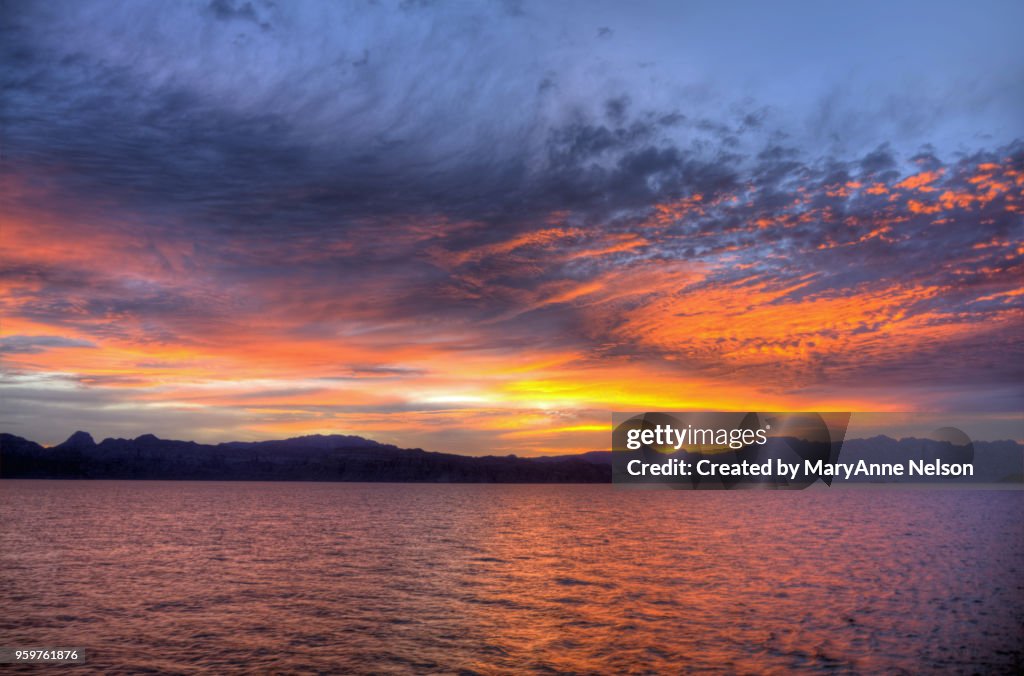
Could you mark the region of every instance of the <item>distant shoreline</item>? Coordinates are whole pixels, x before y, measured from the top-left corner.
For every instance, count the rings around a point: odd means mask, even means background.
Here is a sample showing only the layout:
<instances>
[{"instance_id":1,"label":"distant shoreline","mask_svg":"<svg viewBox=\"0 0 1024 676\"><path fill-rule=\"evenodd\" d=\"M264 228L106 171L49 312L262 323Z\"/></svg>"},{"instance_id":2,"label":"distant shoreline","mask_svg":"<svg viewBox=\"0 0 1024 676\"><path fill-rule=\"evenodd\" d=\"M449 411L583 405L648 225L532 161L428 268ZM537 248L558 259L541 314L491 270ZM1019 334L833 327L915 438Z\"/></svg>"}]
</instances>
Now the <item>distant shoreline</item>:
<instances>
[{"instance_id":1,"label":"distant shoreline","mask_svg":"<svg viewBox=\"0 0 1024 676\"><path fill-rule=\"evenodd\" d=\"M97 444L87 432L77 432L62 444L49 448L14 435L0 433L0 478L154 480L448 483L611 483L611 465L607 452L561 457L523 458L515 456L467 456L401 448L354 436L318 435L265 442L231 442L214 445L163 439L148 434L132 439L106 439Z\"/></svg>"},{"instance_id":2,"label":"distant shoreline","mask_svg":"<svg viewBox=\"0 0 1024 676\"><path fill-rule=\"evenodd\" d=\"M515 456L470 456L402 448L355 436L318 435L263 442L231 442L209 445L188 441L168 440L149 434L132 439L106 439L98 443L87 432L77 432L64 442L49 448L12 434L0 433L0 479L279 482L325 483L611 484L615 470L612 451L596 451L575 455L526 458ZM951 450L948 443L910 438L846 439L841 452L847 461L885 462L896 458L911 459L941 458ZM977 442L970 452L983 461L969 485L998 484L1015 487L1024 475L1024 448L1015 441Z\"/></svg>"}]
</instances>

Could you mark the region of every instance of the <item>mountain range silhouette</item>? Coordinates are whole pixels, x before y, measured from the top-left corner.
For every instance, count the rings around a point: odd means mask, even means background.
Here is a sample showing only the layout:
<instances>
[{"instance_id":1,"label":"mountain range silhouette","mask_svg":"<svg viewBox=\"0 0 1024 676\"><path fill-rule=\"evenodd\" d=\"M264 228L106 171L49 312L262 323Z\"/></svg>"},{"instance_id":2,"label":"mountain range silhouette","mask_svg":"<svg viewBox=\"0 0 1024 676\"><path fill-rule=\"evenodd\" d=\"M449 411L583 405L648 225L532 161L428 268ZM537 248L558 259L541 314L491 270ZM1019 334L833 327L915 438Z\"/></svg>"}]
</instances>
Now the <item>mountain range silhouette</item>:
<instances>
[{"instance_id":1,"label":"mountain range silhouette","mask_svg":"<svg viewBox=\"0 0 1024 676\"><path fill-rule=\"evenodd\" d=\"M147 433L133 439L109 438L97 443L88 432L77 431L61 444L48 448L12 434L0 434L0 478L252 480L525 483L599 483L611 481L610 462L599 453L564 457L524 458L513 456L470 456L405 449L356 436L338 435L316 435L269 441L220 443L215 445L165 439Z\"/></svg>"},{"instance_id":2,"label":"mountain range silhouette","mask_svg":"<svg viewBox=\"0 0 1024 676\"><path fill-rule=\"evenodd\" d=\"M49 448L15 435L0 432L0 478L81 479L219 480L407 482L542 483L608 483L612 481L612 453L606 450L574 455L534 457L500 456L471 456L402 448L356 436L342 435L312 435L279 440L209 444L159 438L147 433L133 439L109 438L97 443L89 433L79 430L62 443ZM914 438L895 439L878 435L869 439L848 439L842 444L841 460L875 462L946 457L952 448L948 442ZM975 473L970 483L1021 483L1024 479L1024 448L1017 441L973 441Z\"/></svg>"}]
</instances>

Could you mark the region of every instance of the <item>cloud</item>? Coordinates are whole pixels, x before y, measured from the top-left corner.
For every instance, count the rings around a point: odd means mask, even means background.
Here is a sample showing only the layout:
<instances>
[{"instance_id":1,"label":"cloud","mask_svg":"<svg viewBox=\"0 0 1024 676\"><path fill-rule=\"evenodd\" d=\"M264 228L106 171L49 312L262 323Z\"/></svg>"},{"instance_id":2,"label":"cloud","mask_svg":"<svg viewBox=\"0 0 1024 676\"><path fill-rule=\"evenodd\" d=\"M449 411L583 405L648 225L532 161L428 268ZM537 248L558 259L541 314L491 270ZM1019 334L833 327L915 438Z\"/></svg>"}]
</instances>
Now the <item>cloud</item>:
<instances>
[{"instance_id":1,"label":"cloud","mask_svg":"<svg viewBox=\"0 0 1024 676\"><path fill-rule=\"evenodd\" d=\"M573 11L545 5L322 5L219 1L188 4L24 3L0 24L5 144L0 308L5 316L5 369L22 375L66 374L107 424L134 401L182 407L208 434L349 426L426 443L442 440L444 426L465 428L466 450L499 425L540 424L556 412L582 418L556 428L585 427L611 406L888 404L887 386L930 406L954 406L999 385L1001 408L1021 392L1021 218L1024 157L1019 125L999 122L1020 96L1019 86L1000 89L984 77L963 106L945 103L927 115L931 93L911 102L880 72L881 99L860 98L832 85L809 83L789 105L736 79L744 41L730 38L717 59L695 58L701 37L662 50L664 35L642 17L599 9L589 24ZM872 55L822 56L837 72ZM505 450L530 443L528 434L500 438ZM783 66L782 49L765 54L765 66ZM772 85L791 91L782 67ZM51 396L36 382L33 406ZM851 76L848 92L863 92L864 80Z\"/></svg>"},{"instance_id":2,"label":"cloud","mask_svg":"<svg viewBox=\"0 0 1024 676\"><path fill-rule=\"evenodd\" d=\"M49 350L59 348L97 348L96 344L90 341L64 338L59 336L33 335L14 335L0 338L0 353L23 354L37 354Z\"/></svg>"},{"instance_id":3,"label":"cloud","mask_svg":"<svg viewBox=\"0 0 1024 676\"><path fill-rule=\"evenodd\" d=\"M211 0L207 8L210 13L219 20L227 21L234 20L250 21L255 23L265 29L269 29L270 25L260 20L259 15L253 3L249 1L241 2L235 2L231 0Z\"/></svg>"}]
</instances>

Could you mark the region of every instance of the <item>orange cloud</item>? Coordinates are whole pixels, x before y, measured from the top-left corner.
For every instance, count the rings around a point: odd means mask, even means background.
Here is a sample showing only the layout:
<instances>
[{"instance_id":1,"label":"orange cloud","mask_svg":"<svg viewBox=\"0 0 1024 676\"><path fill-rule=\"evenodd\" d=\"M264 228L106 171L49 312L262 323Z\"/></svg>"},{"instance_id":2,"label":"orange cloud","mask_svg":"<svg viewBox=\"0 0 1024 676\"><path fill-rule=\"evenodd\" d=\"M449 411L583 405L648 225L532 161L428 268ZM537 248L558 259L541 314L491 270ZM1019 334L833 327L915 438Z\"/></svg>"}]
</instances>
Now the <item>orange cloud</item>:
<instances>
[{"instance_id":1,"label":"orange cloud","mask_svg":"<svg viewBox=\"0 0 1024 676\"><path fill-rule=\"evenodd\" d=\"M124 211L62 202L42 189L15 182L3 189L13 208L3 215L0 257L7 272L0 280L3 337L46 337L36 348L7 350L3 369L19 379L96 398L105 413L144 407L224 416L202 428L208 440L338 431L440 450L529 454L605 448L610 410L689 409L890 409L918 404L891 393L864 395L827 384L851 382L869 370L894 369L990 336L1011 335L1020 327L1021 240L997 220L1018 209L1024 177L1007 163L986 163L957 172L922 172L893 183L851 181L796 187L763 206L756 185L736 194L690 196L654 205L620 221L591 223L582 215L558 210L496 236L480 222L429 216L386 223L387 237L376 236L382 223L355 222L342 238L307 233L284 239L221 238L212 249L163 226L143 227ZM984 226L986 234L935 251L935 267L889 278L856 273L876 252L913 244L933 232L968 232ZM938 229L916 215L938 215L949 225Z\"/></svg>"},{"instance_id":2,"label":"orange cloud","mask_svg":"<svg viewBox=\"0 0 1024 676\"><path fill-rule=\"evenodd\" d=\"M893 187L908 190L916 190L920 192L933 192L937 189L930 184L940 179L944 172L940 171L925 171L908 177L897 183Z\"/></svg>"}]
</instances>

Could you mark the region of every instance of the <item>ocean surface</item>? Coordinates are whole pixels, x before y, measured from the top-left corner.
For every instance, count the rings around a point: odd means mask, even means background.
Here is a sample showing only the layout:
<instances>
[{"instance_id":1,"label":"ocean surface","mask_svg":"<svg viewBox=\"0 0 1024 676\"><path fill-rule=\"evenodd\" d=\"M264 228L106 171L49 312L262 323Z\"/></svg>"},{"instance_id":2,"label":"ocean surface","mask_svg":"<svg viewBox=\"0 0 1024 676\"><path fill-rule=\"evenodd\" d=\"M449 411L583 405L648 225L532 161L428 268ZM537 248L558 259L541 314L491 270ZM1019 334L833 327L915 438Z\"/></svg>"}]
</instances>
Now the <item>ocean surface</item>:
<instances>
[{"instance_id":1,"label":"ocean surface","mask_svg":"<svg viewBox=\"0 0 1024 676\"><path fill-rule=\"evenodd\" d=\"M1017 673L1024 661L1024 492L841 489L788 492L690 492L622 490L607 486L165 482L1 481L0 491L0 646L74 646L86 649L87 664L52 669L61 673L214 672L360 673L761 672ZM0 667L40 674L38 666Z\"/></svg>"}]
</instances>

